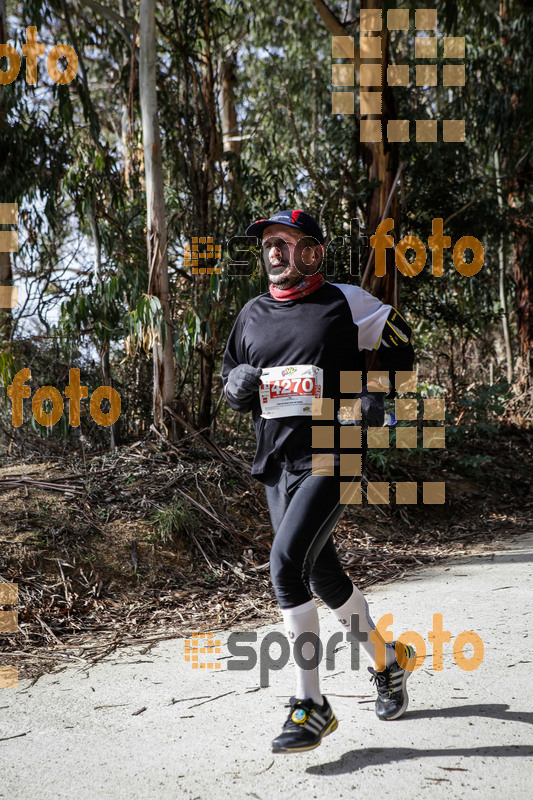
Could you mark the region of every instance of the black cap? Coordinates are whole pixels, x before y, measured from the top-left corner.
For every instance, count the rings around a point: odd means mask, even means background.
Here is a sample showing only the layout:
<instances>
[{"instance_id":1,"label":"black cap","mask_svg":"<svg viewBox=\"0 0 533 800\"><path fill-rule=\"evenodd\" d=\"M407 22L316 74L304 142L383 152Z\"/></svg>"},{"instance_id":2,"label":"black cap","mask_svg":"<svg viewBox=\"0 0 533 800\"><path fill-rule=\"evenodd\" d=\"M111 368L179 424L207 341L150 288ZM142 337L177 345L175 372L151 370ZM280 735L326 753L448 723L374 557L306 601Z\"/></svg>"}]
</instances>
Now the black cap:
<instances>
[{"instance_id":1,"label":"black cap","mask_svg":"<svg viewBox=\"0 0 533 800\"><path fill-rule=\"evenodd\" d=\"M294 209L296 210L284 210L276 213L269 218L257 220L246 229L246 236L261 236L265 228L274 224L281 224L296 228L300 230L307 235L311 236L317 240L321 245L324 241L324 237L321 229L317 222L309 215L305 211Z\"/></svg>"}]
</instances>

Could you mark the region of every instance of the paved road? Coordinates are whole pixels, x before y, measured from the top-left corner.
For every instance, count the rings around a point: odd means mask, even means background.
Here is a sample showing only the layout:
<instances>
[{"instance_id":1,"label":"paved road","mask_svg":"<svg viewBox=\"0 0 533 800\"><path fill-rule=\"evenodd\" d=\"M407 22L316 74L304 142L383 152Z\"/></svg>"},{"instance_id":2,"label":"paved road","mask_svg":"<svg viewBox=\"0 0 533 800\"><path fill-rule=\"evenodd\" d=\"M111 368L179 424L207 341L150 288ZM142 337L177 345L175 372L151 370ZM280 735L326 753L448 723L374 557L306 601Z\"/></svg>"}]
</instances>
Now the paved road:
<instances>
[{"instance_id":1,"label":"paved road","mask_svg":"<svg viewBox=\"0 0 533 800\"><path fill-rule=\"evenodd\" d=\"M533 789L533 710L531 636L533 534L494 546L494 552L460 558L410 574L408 579L383 585L367 593L374 619L392 611L394 635L415 629L429 645L426 660L409 679L410 708L402 720L379 722L373 711L373 691L362 652L360 670L351 669L351 645L345 641L338 646L335 665L322 663L322 686L339 718L339 728L309 753L273 756L269 741L278 734L287 712L283 705L294 689L291 663L270 675L270 685L261 689L259 667L246 671L228 670L227 634L221 635L220 670L194 670L184 659L184 639L165 640L143 656L138 648L126 648L91 668L75 667L42 677L32 688L23 680L17 689L0 689L0 798L38 800L62 798L128 800L198 799L321 800L350 797L356 792L366 797L500 798L502 792L514 798L531 798ZM464 671L453 661L452 643L463 630L475 631L484 643L484 659L475 671ZM434 671L428 636L435 612L443 615L444 628L451 630L452 642L444 646L443 671ZM324 643L337 630L327 608L319 608ZM266 634L283 631L281 622L257 630L257 647L267 646ZM464 656L473 655L472 646L466 645ZM273 657L280 647L272 646Z\"/></svg>"}]
</instances>

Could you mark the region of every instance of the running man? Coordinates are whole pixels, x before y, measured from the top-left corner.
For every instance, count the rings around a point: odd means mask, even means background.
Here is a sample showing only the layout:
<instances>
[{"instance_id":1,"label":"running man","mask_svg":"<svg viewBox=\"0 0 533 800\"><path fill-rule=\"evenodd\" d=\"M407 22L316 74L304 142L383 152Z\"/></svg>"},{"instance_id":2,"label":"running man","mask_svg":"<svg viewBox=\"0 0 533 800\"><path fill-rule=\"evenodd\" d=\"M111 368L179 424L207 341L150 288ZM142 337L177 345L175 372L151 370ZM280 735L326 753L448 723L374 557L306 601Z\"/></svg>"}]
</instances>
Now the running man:
<instances>
[{"instance_id":1,"label":"running man","mask_svg":"<svg viewBox=\"0 0 533 800\"><path fill-rule=\"evenodd\" d=\"M270 391L271 403L259 389L284 374L312 375L313 387L319 386L320 398L334 398L334 417L341 425L339 378L341 370L362 372L361 410L363 425L384 425L383 388L366 384L365 351L376 350L382 370L412 370L414 354L410 341L410 329L400 313L355 285L328 283L318 271L324 255L323 234L315 220L302 210L285 210L249 225L245 235L262 238L262 257L270 284L269 291L252 299L240 310L228 340L221 370L227 401L235 411L252 412L257 444L251 474L264 484L274 535L270 557L271 579L293 654L298 636L302 658L296 658L296 693L290 700L290 712L280 735L272 742L273 752L295 752L314 748L339 725L326 697L320 692L318 666L319 617L312 593L322 599L344 630L352 630L375 668L368 668L377 687L376 714L382 720L396 719L406 711L408 700L405 681L411 673L397 663L394 642L386 644L375 629L365 598L342 569L331 534L346 505L341 503L339 478L331 470L331 462L321 470L319 461L313 462L311 398L306 404L281 399ZM340 468L339 426L335 425L335 445L329 448L335 468ZM414 658L414 649L406 646L406 658ZM357 615L358 626L354 632L351 615ZM341 480L354 481L355 475Z\"/></svg>"}]
</instances>

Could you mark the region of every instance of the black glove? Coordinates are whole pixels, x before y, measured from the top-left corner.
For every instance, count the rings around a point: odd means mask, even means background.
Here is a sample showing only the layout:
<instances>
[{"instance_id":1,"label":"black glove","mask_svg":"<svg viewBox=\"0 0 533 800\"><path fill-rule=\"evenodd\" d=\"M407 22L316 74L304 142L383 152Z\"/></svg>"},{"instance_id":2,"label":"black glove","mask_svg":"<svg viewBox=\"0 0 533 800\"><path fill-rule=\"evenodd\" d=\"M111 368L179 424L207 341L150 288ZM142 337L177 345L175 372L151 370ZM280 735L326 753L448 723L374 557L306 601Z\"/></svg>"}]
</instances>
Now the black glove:
<instances>
[{"instance_id":1,"label":"black glove","mask_svg":"<svg viewBox=\"0 0 533 800\"><path fill-rule=\"evenodd\" d=\"M361 394L355 396L361 399L361 413L363 426L374 427L381 427L384 423L384 393L377 393L369 392L365 386Z\"/></svg>"},{"instance_id":2,"label":"black glove","mask_svg":"<svg viewBox=\"0 0 533 800\"><path fill-rule=\"evenodd\" d=\"M226 387L226 391L237 400L241 401L246 400L253 396L258 390L261 384L261 380L260 376L263 371L259 368L255 368L248 364L241 364L230 371Z\"/></svg>"}]
</instances>

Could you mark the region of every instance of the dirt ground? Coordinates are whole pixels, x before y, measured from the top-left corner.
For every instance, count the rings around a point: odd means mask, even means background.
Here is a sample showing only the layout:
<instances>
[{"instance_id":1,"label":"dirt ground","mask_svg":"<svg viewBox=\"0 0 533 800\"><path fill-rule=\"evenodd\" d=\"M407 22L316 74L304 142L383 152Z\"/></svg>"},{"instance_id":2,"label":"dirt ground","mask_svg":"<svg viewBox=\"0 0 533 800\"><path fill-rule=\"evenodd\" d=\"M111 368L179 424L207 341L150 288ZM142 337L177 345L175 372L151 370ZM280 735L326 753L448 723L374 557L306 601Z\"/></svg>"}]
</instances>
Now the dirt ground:
<instances>
[{"instance_id":1,"label":"dirt ground","mask_svg":"<svg viewBox=\"0 0 533 800\"><path fill-rule=\"evenodd\" d=\"M121 645L189 635L195 629L251 628L279 620L279 612L270 583L268 558L272 534L263 489L246 471L247 453L211 452L191 443L178 449L148 440L97 455L5 460L0 469L0 579L18 584L18 633L0 635L4 662L17 665L20 677L35 677L77 659L94 663ZM378 505L347 506L334 534L343 565L353 581L362 588L401 577L417 566L436 563L453 554L483 552L494 539L512 538L530 527L532 504L530 489L533 473L530 436L519 431L509 431L477 446L492 459L485 471L455 472L453 452L441 453L422 463L400 462L390 480L442 480L446 481L445 505L384 506ZM379 472L370 464L370 479L379 480Z\"/></svg>"}]
</instances>

